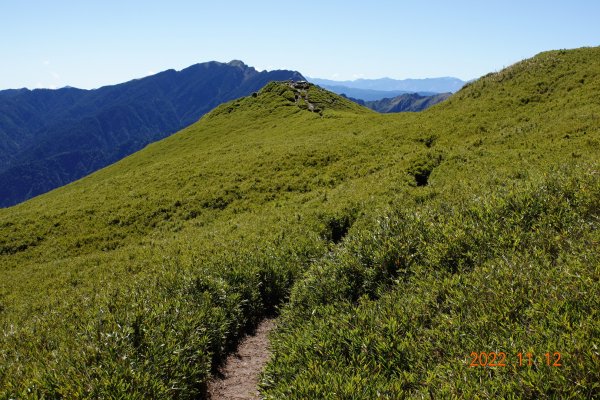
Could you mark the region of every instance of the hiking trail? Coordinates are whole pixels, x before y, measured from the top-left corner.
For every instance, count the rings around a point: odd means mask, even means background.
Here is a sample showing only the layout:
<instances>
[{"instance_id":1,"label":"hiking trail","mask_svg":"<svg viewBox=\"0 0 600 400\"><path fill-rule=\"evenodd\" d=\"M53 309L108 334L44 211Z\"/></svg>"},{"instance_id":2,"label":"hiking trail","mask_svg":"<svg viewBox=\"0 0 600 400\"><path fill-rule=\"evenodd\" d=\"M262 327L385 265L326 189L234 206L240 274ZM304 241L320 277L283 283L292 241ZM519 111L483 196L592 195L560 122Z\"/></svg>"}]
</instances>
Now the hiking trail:
<instances>
[{"instance_id":1,"label":"hiking trail","mask_svg":"<svg viewBox=\"0 0 600 400\"><path fill-rule=\"evenodd\" d=\"M246 336L239 345L237 351L229 356L220 370L221 376L215 377L209 382L208 389L208 398L212 400L251 400L260 399L259 393L257 387L260 374L270 357L269 340L268 336L270 332L275 326L275 319L264 319L257 327L253 335Z\"/></svg>"}]
</instances>

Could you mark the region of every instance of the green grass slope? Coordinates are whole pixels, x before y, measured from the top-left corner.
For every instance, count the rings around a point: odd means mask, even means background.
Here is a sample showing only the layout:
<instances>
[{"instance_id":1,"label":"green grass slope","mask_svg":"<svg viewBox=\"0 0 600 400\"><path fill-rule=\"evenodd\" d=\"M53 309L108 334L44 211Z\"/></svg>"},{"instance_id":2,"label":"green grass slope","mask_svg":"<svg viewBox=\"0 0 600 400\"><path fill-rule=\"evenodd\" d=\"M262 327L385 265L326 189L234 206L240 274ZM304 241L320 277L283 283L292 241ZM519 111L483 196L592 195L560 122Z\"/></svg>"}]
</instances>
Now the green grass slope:
<instances>
[{"instance_id":1,"label":"green grass slope","mask_svg":"<svg viewBox=\"0 0 600 400\"><path fill-rule=\"evenodd\" d=\"M263 316L282 307L281 327L274 339L274 356L263 377L262 388L267 398L538 397L583 398L599 395L599 267L598 252L600 121L600 48L547 52L472 83L445 102L419 114L380 115L316 87L295 88L285 83L271 83L254 95L222 105L190 127L84 179L0 213L0 397L65 397L196 398L204 394L207 378L239 338ZM511 367L469 367L470 352L505 352ZM518 352L535 354L535 366L514 367ZM542 357L560 351L562 367L545 366Z\"/></svg>"}]
</instances>

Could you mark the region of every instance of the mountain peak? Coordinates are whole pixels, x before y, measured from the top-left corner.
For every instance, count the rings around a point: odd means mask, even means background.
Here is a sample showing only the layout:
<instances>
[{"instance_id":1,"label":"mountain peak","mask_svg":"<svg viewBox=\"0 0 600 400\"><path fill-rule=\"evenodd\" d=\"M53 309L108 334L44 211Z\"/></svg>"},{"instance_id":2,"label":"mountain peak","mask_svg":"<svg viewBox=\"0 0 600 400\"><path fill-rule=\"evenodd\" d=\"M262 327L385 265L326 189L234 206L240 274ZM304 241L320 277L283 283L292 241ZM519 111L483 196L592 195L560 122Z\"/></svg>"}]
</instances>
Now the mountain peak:
<instances>
[{"instance_id":1,"label":"mountain peak","mask_svg":"<svg viewBox=\"0 0 600 400\"><path fill-rule=\"evenodd\" d=\"M241 68L246 68L248 67L243 61L239 60L233 60L228 63L226 63L230 66Z\"/></svg>"}]
</instances>

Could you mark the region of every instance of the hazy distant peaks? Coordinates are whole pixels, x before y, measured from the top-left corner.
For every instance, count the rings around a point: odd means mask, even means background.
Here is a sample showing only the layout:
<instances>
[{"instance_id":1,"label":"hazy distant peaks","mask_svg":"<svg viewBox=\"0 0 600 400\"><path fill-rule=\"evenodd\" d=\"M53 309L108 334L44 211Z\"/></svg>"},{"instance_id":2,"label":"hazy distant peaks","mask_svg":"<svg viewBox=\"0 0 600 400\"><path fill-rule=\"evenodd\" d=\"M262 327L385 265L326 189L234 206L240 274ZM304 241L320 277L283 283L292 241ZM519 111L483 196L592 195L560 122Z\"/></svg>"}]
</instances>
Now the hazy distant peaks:
<instances>
[{"instance_id":1,"label":"hazy distant peaks","mask_svg":"<svg viewBox=\"0 0 600 400\"><path fill-rule=\"evenodd\" d=\"M317 84L323 87L332 86L342 86L350 88L366 90L387 91L422 92L436 93L455 92L461 89L466 82L454 77L442 77L438 78L410 79L397 80L389 78L373 79L360 79L352 81L338 81L316 78L308 78L310 82Z\"/></svg>"}]
</instances>

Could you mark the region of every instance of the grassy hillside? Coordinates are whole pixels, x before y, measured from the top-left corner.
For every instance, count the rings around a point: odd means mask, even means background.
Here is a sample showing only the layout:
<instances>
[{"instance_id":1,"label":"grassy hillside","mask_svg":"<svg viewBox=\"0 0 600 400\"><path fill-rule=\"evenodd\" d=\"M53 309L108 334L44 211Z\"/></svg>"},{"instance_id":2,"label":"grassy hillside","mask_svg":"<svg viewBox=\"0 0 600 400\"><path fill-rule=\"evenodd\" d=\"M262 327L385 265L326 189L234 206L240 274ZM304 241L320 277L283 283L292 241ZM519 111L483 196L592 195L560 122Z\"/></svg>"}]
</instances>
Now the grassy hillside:
<instances>
[{"instance_id":1,"label":"grassy hillside","mask_svg":"<svg viewBox=\"0 0 600 400\"><path fill-rule=\"evenodd\" d=\"M274 339L275 353L261 386L269 398L367 398L503 396L581 398L599 395L599 278L598 259L600 195L598 168L600 149L600 48L547 52L474 82L443 103L419 114L380 115L314 86L300 90L283 83L271 83L256 94L218 107L192 126L80 181L0 212L0 397L103 397L125 392L130 398L194 398L203 394L207 377L241 335L265 315L283 307L280 329ZM512 367L469 367L470 352L505 352ZM518 352L537 356L536 366L515 368L514 361ZM562 354L563 367L544 366L541 358L545 352Z\"/></svg>"}]
</instances>

